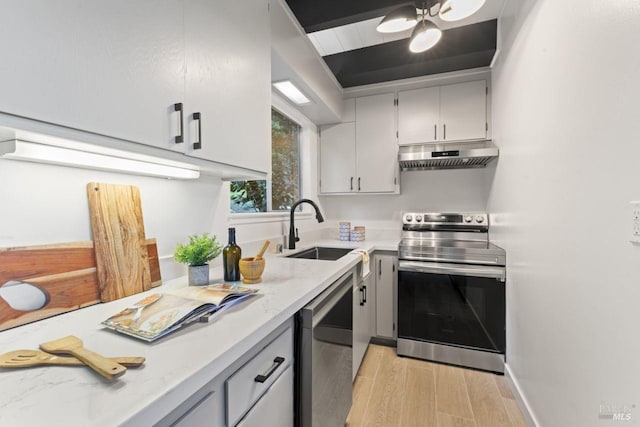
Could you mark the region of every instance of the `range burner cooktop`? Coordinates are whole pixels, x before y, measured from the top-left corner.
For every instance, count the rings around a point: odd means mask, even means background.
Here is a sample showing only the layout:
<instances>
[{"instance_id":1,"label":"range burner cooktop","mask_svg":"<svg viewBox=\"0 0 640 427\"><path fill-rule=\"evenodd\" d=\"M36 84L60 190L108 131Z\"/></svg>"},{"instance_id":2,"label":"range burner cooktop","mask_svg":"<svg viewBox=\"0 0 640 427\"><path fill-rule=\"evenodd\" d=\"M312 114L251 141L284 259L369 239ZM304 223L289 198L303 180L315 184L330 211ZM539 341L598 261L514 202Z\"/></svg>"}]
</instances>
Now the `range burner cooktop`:
<instances>
[{"instance_id":1,"label":"range burner cooktop","mask_svg":"<svg viewBox=\"0 0 640 427\"><path fill-rule=\"evenodd\" d=\"M506 255L503 249L489 242L488 238L489 218L486 213L473 212L461 213L434 213L411 212L403 214L403 226L402 239L399 245L399 259L404 260L458 263L505 266Z\"/></svg>"}]
</instances>

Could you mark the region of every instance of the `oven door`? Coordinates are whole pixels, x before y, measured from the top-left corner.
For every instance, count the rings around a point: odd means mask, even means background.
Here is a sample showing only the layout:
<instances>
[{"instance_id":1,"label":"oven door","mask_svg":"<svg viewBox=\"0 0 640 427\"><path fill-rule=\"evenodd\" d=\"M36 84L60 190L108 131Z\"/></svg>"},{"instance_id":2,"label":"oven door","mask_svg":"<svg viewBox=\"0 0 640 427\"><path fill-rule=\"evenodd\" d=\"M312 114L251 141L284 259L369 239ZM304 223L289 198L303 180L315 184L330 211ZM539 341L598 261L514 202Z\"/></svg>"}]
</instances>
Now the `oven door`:
<instances>
[{"instance_id":1,"label":"oven door","mask_svg":"<svg viewBox=\"0 0 640 427\"><path fill-rule=\"evenodd\" d=\"M408 352L410 356L436 360L500 372L503 370L504 357L501 356L486 367L484 363L469 361L465 359L487 358L487 353L503 355L505 351L505 267L407 261L400 261L398 277L398 343L399 353ZM443 352L455 356L450 356L434 354ZM456 351L452 346L461 349Z\"/></svg>"}]
</instances>

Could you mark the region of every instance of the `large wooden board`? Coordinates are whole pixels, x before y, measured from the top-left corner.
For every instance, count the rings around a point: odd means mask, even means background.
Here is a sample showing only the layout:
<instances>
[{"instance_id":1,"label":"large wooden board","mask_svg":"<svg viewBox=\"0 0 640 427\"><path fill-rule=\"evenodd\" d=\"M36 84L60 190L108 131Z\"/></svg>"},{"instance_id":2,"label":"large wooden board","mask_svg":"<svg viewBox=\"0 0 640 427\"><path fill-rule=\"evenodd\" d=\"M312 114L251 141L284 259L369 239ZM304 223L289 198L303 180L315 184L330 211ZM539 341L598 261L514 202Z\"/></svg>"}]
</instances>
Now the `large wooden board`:
<instances>
[{"instance_id":1,"label":"large wooden board","mask_svg":"<svg viewBox=\"0 0 640 427\"><path fill-rule=\"evenodd\" d=\"M0 286L9 281L18 280L36 285L48 294L48 302L43 308L33 311L19 311L13 309L0 297L0 331L95 304L100 302L100 298L96 266L96 262L93 241L49 245L7 248L0 248ZM149 257L152 286L157 286L162 283L161 279L156 239L148 239L146 243Z\"/></svg>"},{"instance_id":2,"label":"large wooden board","mask_svg":"<svg viewBox=\"0 0 640 427\"><path fill-rule=\"evenodd\" d=\"M43 308L33 311L24 311L14 310L4 299L0 298L0 331L9 328L56 315L100 302L97 284L96 267L94 252L92 242L79 242L57 245L52 245L16 248L0 249L0 286L11 280L20 280L36 285L48 294L48 302Z\"/></svg>"},{"instance_id":3,"label":"large wooden board","mask_svg":"<svg viewBox=\"0 0 640 427\"><path fill-rule=\"evenodd\" d=\"M91 224L95 249L98 280L101 301L108 302L151 289L151 280L148 253L146 248L144 227L139 189L134 186L98 183L89 183L87 187Z\"/></svg>"}]
</instances>

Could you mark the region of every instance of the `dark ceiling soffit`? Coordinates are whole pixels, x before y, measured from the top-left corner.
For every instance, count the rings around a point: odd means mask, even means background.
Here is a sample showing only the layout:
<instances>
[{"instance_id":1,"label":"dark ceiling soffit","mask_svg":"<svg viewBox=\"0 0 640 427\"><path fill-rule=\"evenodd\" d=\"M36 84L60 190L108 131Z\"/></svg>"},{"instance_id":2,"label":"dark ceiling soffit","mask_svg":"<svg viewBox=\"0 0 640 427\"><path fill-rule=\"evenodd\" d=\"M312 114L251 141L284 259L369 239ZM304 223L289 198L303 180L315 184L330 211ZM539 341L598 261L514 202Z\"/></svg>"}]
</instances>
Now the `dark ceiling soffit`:
<instances>
[{"instance_id":1,"label":"dark ceiling soffit","mask_svg":"<svg viewBox=\"0 0 640 427\"><path fill-rule=\"evenodd\" d=\"M421 54L413 54L408 49L408 39L401 40L323 57L325 61L343 87L350 87L414 77L488 66L491 62L496 50L497 19L461 27L445 30L441 41L432 49Z\"/></svg>"},{"instance_id":2,"label":"dark ceiling soffit","mask_svg":"<svg viewBox=\"0 0 640 427\"><path fill-rule=\"evenodd\" d=\"M489 66L495 54L495 50L476 52L458 56L434 60L427 63L411 64L398 66L381 70L364 71L357 73L340 75L337 79L343 88L348 88L378 83L405 79L409 78L425 76L485 67Z\"/></svg>"},{"instance_id":3,"label":"dark ceiling soffit","mask_svg":"<svg viewBox=\"0 0 640 427\"><path fill-rule=\"evenodd\" d=\"M412 4L415 2L403 0L286 0L288 5L306 32L309 33L349 24L383 16L400 5L407 4Z\"/></svg>"}]
</instances>

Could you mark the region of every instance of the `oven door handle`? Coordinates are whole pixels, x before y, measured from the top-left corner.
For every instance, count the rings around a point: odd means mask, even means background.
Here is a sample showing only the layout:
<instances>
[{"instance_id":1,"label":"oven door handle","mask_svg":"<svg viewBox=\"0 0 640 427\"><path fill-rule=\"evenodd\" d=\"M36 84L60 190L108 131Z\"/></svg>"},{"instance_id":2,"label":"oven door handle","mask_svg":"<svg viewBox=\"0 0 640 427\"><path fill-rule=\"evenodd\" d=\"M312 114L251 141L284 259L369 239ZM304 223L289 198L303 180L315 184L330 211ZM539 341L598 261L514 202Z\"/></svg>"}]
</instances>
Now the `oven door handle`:
<instances>
[{"instance_id":1,"label":"oven door handle","mask_svg":"<svg viewBox=\"0 0 640 427\"><path fill-rule=\"evenodd\" d=\"M505 282L506 280L506 268L500 267L455 264L445 263L419 262L407 261L400 261L398 270L402 271L423 273L446 274L475 277L492 278Z\"/></svg>"}]
</instances>

